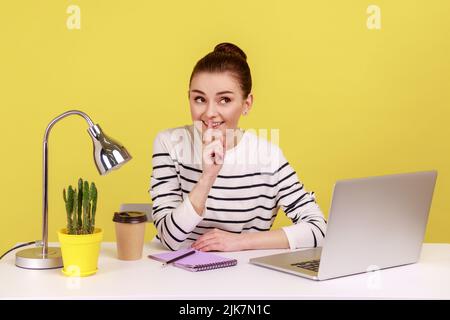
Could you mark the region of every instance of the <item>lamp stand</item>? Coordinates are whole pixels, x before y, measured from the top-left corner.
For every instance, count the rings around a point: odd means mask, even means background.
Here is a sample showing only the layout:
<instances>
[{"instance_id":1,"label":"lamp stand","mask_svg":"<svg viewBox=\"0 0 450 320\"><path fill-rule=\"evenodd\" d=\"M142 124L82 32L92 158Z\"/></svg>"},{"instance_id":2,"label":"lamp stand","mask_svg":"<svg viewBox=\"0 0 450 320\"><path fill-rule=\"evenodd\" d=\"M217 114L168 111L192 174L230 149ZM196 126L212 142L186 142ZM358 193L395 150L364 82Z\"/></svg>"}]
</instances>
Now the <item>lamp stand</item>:
<instances>
[{"instance_id":1,"label":"lamp stand","mask_svg":"<svg viewBox=\"0 0 450 320\"><path fill-rule=\"evenodd\" d=\"M16 255L16 266L27 269L48 269L61 268L63 265L62 257L60 248L56 247L47 247L47 254L43 255L42 251L42 247L36 247L19 251Z\"/></svg>"},{"instance_id":2,"label":"lamp stand","mask_svg":"<svg viewBox=\"0 0 450 320\"><path fill-rule=\"evenodd\" d=\"M48 139L50 131L54 124L63 118L74 114L82 116L88 123L90 128L94 126L94 124L90 118L83 112L76 110L71 110L60 115L50 122L46 129L43 142L43 216L42 247L38 247L22 250L16 253L16 266L27 269L50 269L63 267L63 263L61 251L60 247L48 247Z\"/></svg>"}]
</instances>

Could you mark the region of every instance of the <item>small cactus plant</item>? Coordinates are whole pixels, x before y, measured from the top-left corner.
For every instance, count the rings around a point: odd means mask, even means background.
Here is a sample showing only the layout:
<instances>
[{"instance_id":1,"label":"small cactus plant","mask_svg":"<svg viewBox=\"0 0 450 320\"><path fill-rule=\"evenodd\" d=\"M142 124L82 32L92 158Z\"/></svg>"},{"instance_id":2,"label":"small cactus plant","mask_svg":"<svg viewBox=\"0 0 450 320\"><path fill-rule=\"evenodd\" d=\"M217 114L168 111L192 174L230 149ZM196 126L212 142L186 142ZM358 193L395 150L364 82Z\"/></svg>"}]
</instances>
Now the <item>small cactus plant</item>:
<instances>
[{"instance_id":1,"label":"small cactus plant","mask_svg":"<svg viewBox=\"0 0 450 320\"><path fill-rule=\"evenodd\" d=\"M95 229L95 217L97 205L97 191L94 181L89 185L89 181L84 181L80 178L78 181L78 190L73 188L71 185L68 187L66 195L66 189L63 189L63 198L65 203L67 218L67 233L73 235L92 234Z\"/></svg>"}]
</instances>

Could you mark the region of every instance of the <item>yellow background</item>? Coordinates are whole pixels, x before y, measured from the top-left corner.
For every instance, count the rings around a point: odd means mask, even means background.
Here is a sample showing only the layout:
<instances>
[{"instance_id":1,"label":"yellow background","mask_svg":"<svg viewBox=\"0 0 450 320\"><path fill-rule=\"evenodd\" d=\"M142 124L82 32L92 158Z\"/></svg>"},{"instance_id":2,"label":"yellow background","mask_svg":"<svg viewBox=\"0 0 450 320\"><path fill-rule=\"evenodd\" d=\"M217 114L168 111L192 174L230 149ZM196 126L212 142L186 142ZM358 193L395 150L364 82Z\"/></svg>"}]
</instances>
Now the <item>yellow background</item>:
<instances>
[{"instance_id":1,"label":"yellow background","mask_svg":"<svg viewBox=\"0 0 450 320\"><path fill-rule=\"evenodd\" d=\"M196 61L211 50L217 43L225 41L236 43L246 52L253 75L255 101L253 111L240 123L243 128L280 128L280 146L309 191L315 191L319 204L327 217L333 184L338 179L435 169L439 171L425 242L450 242L449 226L450 160L450 1L244 1L240 0L218 1L53 1L1 1L0 10L0 106L2 122L0 244L1 252L21 241L41 239L42 141L45 129L50 120L66 110L76 108L84 111L110 135L123 143L134 157L130 163L107 176L98 176L92 158L92 147L83 118L72 116L56 124L50 136L49 189L49 239L56 242L56 230L65 225L65 211L61 190L81 177L96 182L99 190L97 225L105 230L105 240L111 241L115 238L112 216L122 203L151 201L148 193L153 139L159 130L190 123L187 89L190 73ZM368 30L366 7L376 3L381 9L381 30ZM81 30L67 30L67 6L77 4L81 10ZM280 211L275 226L290 223ZM149 223L146 238L151 239L156 231Z\"/></svg>"}]
</instances>

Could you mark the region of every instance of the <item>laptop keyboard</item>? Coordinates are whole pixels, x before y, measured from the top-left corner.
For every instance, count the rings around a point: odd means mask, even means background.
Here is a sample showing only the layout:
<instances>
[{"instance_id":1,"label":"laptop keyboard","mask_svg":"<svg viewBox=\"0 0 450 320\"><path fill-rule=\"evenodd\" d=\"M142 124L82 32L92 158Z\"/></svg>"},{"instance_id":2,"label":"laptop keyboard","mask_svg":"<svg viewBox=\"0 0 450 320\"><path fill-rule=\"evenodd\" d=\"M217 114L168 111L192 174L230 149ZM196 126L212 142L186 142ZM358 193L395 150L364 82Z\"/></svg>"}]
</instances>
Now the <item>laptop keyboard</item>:
<instances>
[{"instance_id":1,"label":"laptop keyboard","mask_svg":"<svg viewBox=\"0 0 450 320\"><path fill-rule=\"evenodd\" d=\"M300 268L316 272L318 272L320 260L310 260L312 261L307 261L296 263L291 264L292 266L296 266Z\"/></svg>"}]
</instances>

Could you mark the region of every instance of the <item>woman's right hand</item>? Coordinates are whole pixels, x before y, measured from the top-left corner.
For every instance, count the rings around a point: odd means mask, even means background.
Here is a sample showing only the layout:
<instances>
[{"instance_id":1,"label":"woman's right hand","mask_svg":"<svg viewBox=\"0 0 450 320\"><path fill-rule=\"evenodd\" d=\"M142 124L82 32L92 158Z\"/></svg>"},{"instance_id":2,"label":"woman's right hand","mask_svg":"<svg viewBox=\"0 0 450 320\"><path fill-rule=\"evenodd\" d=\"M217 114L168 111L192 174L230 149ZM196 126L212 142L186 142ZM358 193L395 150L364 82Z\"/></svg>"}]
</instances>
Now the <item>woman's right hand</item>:
<instances>
[{"instance_id":1,"label":"woman's right hand","mask_svg":"<svg viewBox=\"0 0 450 320\"><path fill-rule=\"evenodd\" d=\"M203 171L202 175L210 179L215 179L222 167L225 155L226 147L225 137L222 131L218 129L213 129L210 123L203 135L203 150L202 157Z\"/></svg>"}]
</instances>

